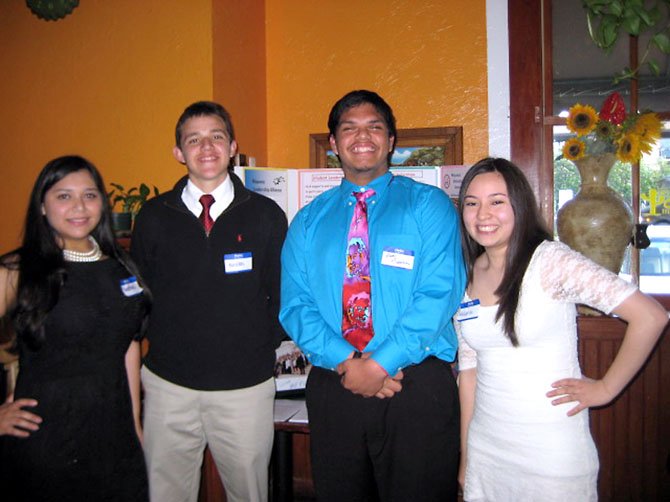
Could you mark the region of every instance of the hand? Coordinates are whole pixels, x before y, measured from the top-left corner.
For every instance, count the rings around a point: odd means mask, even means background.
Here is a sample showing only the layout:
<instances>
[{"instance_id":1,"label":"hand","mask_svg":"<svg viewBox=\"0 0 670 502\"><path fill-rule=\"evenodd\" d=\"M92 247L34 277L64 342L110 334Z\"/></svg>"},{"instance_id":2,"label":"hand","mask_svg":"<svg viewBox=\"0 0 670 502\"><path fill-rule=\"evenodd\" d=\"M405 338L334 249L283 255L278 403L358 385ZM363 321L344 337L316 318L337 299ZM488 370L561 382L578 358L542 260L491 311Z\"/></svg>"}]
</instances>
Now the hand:
<instances>
[{"instance_id":1,"label":"hand","mask_svg":"<svg viewBox=\"0 0 670 502\"><path fill-rule=\"evenodd\" d=\"M388 376L384 379L383 386L381 390L374 396L380 399L390 398L398 392L402 391L402 386L400 382L404 377L403 371L399 371L396 375L392 377Z\"/></svg>"},{"instance_id":2,"label":"hand","mask_svg":"<svg viewBox=\"0 0 670 502\"><path fill-rule=\"evenodd\" d=\"M13 402L13 395L10 395L5 403L0 406L0 436L5 435L11 435L24 438L29 436L31 431L37 431L43 419L37 415L22 409L25 407L33 407L38 404L36 400L23 398Z\"/></svg>"},{"instance_id":3,"label":"hand","mask_svg":"<svg viewBox=\"0 0 670 502\"><path fill-rule=\"evenodd\" d=\"M141 423L137 419L135 422L135 426L136 434L140 443L143 447L144 444L143 439L143 428Z\"/></svg>"},{"instance_id":4,"label":"hand","mask_svg":"<svg viewBox=\"0 0 670 502\"><path fill-rule=\"evenodd\" d=\"M466 466L465 460L462 457L459 466L458 475L457 480L458 478L458 482L461 492L464 490L464 482Z\"/></svg>"},{"instance_id":5,"label":"hand","mask_svg":"<svg viewBox=\"0 0 670 502\"><path fill-rule=\"evenodd\" d=\"M353 393L361 395L364 397L372 397L382 390L384 382L388 375L384 369L376 362L368 356L367 358L352 359L348 359L339 364L337 368L338 373L342 376L341 381L342 385Z\"/></svg>"},{"instance_id":6,"label":"hand","mask_svg":"<svg viewBox=\"0 0 670 502\"><path fill-rule=\"evenodd\" d=\"M580 379L572 378L562 379L551 384L553 389L545 395L550 398L556 397L558 398L551 401L554 406L565 403L575 401L579 404L567 412L567 416L573 416L585 409L592 407L605 405L611 401L615 396L606 387L602 380L595 380L585 377Z\"/></svg>"}]
</instances>

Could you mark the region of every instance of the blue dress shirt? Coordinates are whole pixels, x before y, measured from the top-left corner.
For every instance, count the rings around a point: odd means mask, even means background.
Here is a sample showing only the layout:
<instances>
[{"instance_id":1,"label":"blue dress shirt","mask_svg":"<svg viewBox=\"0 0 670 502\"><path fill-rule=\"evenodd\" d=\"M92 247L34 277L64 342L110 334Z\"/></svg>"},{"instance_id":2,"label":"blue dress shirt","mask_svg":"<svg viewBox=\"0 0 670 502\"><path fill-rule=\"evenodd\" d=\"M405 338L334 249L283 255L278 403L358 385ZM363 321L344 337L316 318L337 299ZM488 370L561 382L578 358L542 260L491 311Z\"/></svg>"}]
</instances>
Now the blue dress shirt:
<instances>
[{"instance_id":1,"label":"blue dress shirt","mask_svg":"<svg viewBox=\"0 0 670 502\"><path fill-rule=\"evenodd\" d=\"M454 359L458 341L451 320L462 298L466 282L457 212L448 196L438 188L416 182L408 178L387 173L362 188L344 179L340 186L323 193L298 212L290 226L282 253L282 272L280 321L290 336L314 365L333 369L356 349L342 337L342 293L348 231L355 203L353 192L372 188L377 193L368 200L368 211L372 293L372 316L375 335L364 350L391 375L411 364L419 363L431 355L447 361ZM392 259L395 255L401 257L400 264Z\"/></svg>"}]
</instances>

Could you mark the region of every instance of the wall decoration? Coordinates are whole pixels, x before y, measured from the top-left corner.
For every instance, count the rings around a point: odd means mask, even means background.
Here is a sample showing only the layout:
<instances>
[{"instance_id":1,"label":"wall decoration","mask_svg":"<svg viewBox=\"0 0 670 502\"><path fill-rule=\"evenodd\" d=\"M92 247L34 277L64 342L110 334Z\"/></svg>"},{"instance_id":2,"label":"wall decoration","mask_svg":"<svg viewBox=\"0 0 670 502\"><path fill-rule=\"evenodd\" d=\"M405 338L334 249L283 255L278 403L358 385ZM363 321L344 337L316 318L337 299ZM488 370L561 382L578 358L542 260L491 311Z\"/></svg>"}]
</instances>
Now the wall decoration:
<instances>
[{"instance_id":1,"label":"wall decoration","mask_svg":"<svg viewBox=\"0 0 670 502\"><path fill-rule=\"evenodd\" d=\"M71 13L79 4L79 0L26 0L26 3L29 9L39 18L48 21L62 19Z\"/></svg>"}]
</instances>

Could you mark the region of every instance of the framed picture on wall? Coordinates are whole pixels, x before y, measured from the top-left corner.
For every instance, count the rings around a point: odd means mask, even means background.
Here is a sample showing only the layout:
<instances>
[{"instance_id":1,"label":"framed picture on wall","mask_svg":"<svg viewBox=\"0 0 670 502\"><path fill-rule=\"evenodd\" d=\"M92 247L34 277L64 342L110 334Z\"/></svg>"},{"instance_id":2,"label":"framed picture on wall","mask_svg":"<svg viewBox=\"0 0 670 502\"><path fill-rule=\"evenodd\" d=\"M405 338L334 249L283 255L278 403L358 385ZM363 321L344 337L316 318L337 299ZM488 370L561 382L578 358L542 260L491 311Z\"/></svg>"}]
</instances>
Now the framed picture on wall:
<instances>
[{"instance_id":1,"label":"framed picture on wall","mask_svg":"<svg viewBox=\"0 0 670 502\"><path fill-rule=\"evenodd\" d=\"M404 129L398 129L395 150L391 162L391 166L431 166L454 165L462 164L463 159L462 134L462 127L458 126L445 127ZM338 158L331 150L328 133L309 134L310 148L310 168L322 168L341 167Z\"/></svg>"}]
</instances>

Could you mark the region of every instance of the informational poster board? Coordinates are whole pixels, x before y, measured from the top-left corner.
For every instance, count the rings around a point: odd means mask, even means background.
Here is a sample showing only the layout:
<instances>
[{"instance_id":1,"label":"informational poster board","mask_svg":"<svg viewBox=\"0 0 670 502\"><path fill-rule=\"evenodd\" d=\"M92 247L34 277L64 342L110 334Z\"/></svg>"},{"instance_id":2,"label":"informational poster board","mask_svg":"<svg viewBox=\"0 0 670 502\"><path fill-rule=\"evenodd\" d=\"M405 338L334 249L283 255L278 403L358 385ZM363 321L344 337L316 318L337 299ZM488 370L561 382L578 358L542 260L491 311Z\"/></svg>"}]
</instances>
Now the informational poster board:
<instances>
[{"instance_id":1,"label":"informational poster board","mask_svg":"<svg viewBox=\"0 0 670 502\"><path fill-rule=\"evenodd\" d=\"M303 169L254 167L238 167L234 171L241 178L247 188L271 198L285 211L290 222L297 212L322 193L332 188L339 186L344 175L340 168ZM440 188L455 201L457 199L462 179L470 166L460 165L451 165L449 166L407 167L393 167L389 170L395 175L405 176L420 182Z\"/></svg>"}]
</instances>

